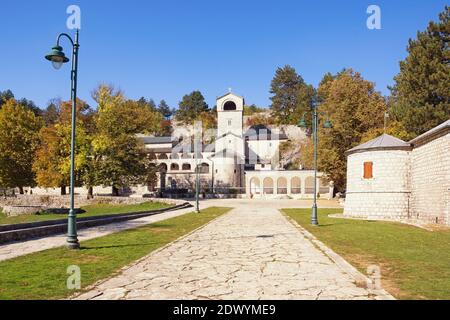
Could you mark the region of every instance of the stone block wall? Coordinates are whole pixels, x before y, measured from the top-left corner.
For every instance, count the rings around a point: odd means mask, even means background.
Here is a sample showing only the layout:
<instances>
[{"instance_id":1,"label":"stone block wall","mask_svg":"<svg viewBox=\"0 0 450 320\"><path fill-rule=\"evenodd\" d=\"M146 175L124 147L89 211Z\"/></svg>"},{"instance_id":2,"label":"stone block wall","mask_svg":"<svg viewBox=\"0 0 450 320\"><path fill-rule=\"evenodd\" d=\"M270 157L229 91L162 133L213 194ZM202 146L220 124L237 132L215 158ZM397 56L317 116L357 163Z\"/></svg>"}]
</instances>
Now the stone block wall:
<instances>
[{"instance_id":1,"label":"stone block wall","mask_svg":"<svg viewBox=\"0 0 450 320\"><path fill-rule=\"evenodd\" d=\"M410 164L409 151L403 150L377 150L352 154L348 156L347 183L347 187L344 214L348 216L375 219L399 219L408 218L410 209L409 200L410 195L409 184L409 170ZM373 162L373 178L369 179L364 179L364 162Z\"/></svg>"},{"instance_id":2,"label":"stone block wall","mask_svg":"<svg viewBox=\"0 0 450 320\"><path fill-rule=\"evenodd\" d=\"M405 192L406 193L369 193L371 194L355 193L347 194L345 204L344 215L350 217L378 220L401 220L408 219L409 205L409 200L410 194Z\"/></svg>"},{"instance_id":3,"label":"stone block wall","mask_svg":"<svg viewBox=\"0 0 450 320\"><path fill-rule=\"evenodd\" d=\"M450 133L431 141L424 141L415 147L411 153L411 171L410 175L411 183L411 213L413 218L424 222L444 224L450 225L449 211L450 201Z\"/></svg>"},{"instance_id":4,"label":"stone block wall","mask_svg":"<svg viewBox=\"0 0 450 320\"><path fill-rule=\"evenodd\" d=\"M70 205L70 196L42 195L17 195L16 197L0 198L0 208L7 207L29 207L58 208L68 208ZM184 201L170 199L156 198L152 199L139 197L123 197L101 196L97 196L92 199L88 199L84 196L75 196L75 206L80 207L89 205L102 203L122 205L138 204L150 201L164 202L170 204L180 204Z\"/></svg>"}]
</instances>

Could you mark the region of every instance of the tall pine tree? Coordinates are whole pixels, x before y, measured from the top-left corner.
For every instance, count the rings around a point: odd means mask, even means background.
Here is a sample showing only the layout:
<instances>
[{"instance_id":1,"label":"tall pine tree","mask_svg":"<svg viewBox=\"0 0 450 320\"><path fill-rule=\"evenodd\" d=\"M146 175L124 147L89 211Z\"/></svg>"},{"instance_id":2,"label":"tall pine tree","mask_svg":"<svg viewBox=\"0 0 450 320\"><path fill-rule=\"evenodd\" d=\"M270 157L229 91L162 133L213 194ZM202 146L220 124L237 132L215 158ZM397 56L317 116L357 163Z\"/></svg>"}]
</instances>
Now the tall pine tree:
<instances>
[{"instance_id":1,"label":"tall pine tree","mask_svg":"<svg viewBox=\"0 0 450 320\"><path fill-rule=\"evenodd\" d=\"M439 17L439 22L431 22L426 30L417 34L417 39L409 41L408 50L409 55L404 61L400 62L400 72L395 78L395 84L392 90L393 105L392 112L394 116L405 127L410 139L421 134L450 118L450 52L449 48L450 36L450 8L446 7Z\"/></svg>"},{"instance_id":2,"label":"tall pine tree","mask_svg":"<svg viewBox=\"0 0 450 320\"><path fill-rule=\"evenodd\" d=\"M271 83L271 88L270 92L273 96L271 98L272 103L271 108L272 114L276 123L279 124L296 124L305 112L309 111L315 99L315 90L311 85L307 85L302 78L293 67L287 65L282 68L278 68L274 77Z\"/></svg>"},{"instance_id":3,"label":"tall pine tree","mask_svg":"<svg viewBox=\"0 0 450 320\"><path fill-rule=\"evenodd\" d=\"M208 112L209 108L203 96L200 91L194 91L189 94L184 96L179 104L179 108L176 113L175 117L177 121L179 121L184 124L192 124L195 120L199 120L202 113L204 112Z\"/></svg>"}]
</instances>

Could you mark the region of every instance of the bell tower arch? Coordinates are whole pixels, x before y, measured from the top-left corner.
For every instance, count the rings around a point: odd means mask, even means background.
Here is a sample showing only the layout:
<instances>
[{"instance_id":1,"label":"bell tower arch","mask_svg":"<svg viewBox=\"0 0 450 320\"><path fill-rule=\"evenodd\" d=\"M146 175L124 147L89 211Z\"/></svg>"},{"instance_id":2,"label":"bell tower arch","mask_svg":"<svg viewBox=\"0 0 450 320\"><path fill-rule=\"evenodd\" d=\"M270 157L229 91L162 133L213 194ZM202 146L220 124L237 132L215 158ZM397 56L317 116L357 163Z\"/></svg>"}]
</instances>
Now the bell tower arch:
<instances>
[{"instance_id":1,"label":"bell tower arch","mask_svg":"<svg viewBox=\"0 0 450 320\"><path fill-rule=\"evenodd\" d=\"M218 128L218 138L228 133L232 133L242 138L243 134L243 118L244 98L230 92L218 98L217 98Z\"/></svg>"}]
</instances>

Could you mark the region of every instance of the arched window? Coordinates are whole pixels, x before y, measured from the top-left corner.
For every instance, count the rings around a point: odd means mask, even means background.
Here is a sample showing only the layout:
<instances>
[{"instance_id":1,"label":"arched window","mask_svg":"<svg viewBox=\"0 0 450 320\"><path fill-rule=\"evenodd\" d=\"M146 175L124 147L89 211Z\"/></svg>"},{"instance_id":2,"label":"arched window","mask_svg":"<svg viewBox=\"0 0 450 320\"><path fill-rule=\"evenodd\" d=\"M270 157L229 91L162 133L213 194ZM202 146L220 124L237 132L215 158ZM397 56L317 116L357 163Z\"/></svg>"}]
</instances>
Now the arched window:
<instances>
[{"instance_id":1,"label":"arched window","mask_svg":"<svg viewBox=\"0 0 450 320\"><path fill-rule=\"evenodd\" d=\"M179 169L179 165L175 163L172 163L170 168L172 172L173 171L178 171Z\"/></svg>"},{"instance_id":2,"label":"arched window","mask_svg":"<svg viewBox=\"0 0 450 320\"><path fill-rule=\"evenodd\" d=\"M163 163L162 162L159 166L159 171L163 173L167 172L167 164Z\"/></svg>"},{"instance_id":3,"label":"arched window","mask_svg":"<svg viewBox=\"0 0 450 320\"><path fill-rule=\"evenodd\" d=\"M298 177L293 177L291 180L291 193L294 194L300 194L301 192L301 179Z\"/></svg>"},{"instance_id":4,"label":"arched window","mask_svg":"<svg viewBox=\"0 0 450 320\"><path fill-rule=\"evenodd\" d=\"M157 159L156 154L152 152L151 152L147 154L147 156L149 160L153 160Z\"/></svg>"},{"instance_id":5,"label":"arched window","mask_svg":"<svg viewBox=\"0 0 450 320\"><path fill-rule=\"evenodd\" d=\"M250 190L251 194L260 194L261 192L260 184L260 180L256 177L253 177L250 181Z\"/></svg>"},{"instance_id":6,"label":"arched window","mask_svg":"<svg viewBox=\"0 0 450 320\"><path fill-rule=\"evenodd\" d=\"M263 181L263 188L264 194L273 194L273 181L272 179L267 177Z\"/></svg>"},{"instance_id":7,"label":"arched window","mask_svg":"<svg viewBox=\"0 0 450 320\"><path fill-rule=\"evenodd\" d=\"M205 163L202 163L199 168L199 173L209 173L209 164Z\"/></svg>"},{"instance_id":8,"label":"arched window","mask_svg":"<svg viewBox=\"0 0 450 320\"><path fill-rule=\"evenodd\" d=\"M287 194L287 182L286 178L282 177L280 177L277 181L277 193L280 194Z\"/></svg>"},{"instance_id":9,"label":"arched window","mask_svg":"<svg viewBox=\"0 0 450 320\"><path fill-rule=\"evenodd\" d=\"M186 163L182 164L182 170L186 171L187 170L191 170L191 165L189 163Z\"/></svg>"},{"instance_id":10,"label":"arched window","mask_svg":"<svg viewBox=\"0 0 450 320\"><path fill-rule=\"evenodd\" d=\"M159 153L158 159L168 159L168 156L164 153L160 154Z\"/></svg>"},{"instance_id":11,"label":"arched window","mask_svg":"<svg viewBox=\"0 0 450 320\"><path fill-rule=\"evenodd\" d=\"M227 101L224 105L223 109L225 110L223 111L230 111L235 110L237 109L236 104L232 101Z\"/></svg>"},{"instance_id":12,"label":"arched window","mask_svg":"<svg viewBox=\"0 0 450 320\"><path fill-rule=\"evenodd\" d=\"M314 181L314 177L310 176L311 177L307 177L305 181L305 193L308 194L314 194L314 186L315 182Z\"/></svg>"}]
</instances>

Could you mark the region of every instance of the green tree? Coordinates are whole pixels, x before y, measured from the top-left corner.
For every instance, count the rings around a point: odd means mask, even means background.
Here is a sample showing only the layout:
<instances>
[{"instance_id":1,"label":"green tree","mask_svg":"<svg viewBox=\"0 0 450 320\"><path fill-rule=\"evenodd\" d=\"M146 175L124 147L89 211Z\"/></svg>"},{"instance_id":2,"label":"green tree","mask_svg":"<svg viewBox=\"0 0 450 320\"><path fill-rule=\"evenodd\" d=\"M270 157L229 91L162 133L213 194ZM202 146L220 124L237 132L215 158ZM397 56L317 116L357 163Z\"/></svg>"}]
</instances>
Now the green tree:
<instances>
[{"instance_id":1,"label":"green tree","mask_svg":"<svg viewBox=\"0 0 450 320\"><path fill-rule=\"evenodd\" d=\"M173 111L168 105L165 100L161 100L157 108L157 109L163 116L166 120L170 119L173 113Z\"/></svg>"},{"instance_id":2,"label":"green tree","mask_svg":"<svg viewBox=\"0 0 450 320\"><path fill-rule=\"evenodd\" d=\"M96 182L104 186L111 186L113 189L113 194L118 195L119 189L125 187L138 183L146 182L147 176L147 155L144 149L143 143L135 136L140 133L151 134L156 134L160 129L162 117L158 112L153 111L149 108L142 108L142 104L138 102L126 99L121 92L116 92L113 88L102 86L97 89L94 95L98 104L98 113L95 120L96 126L96 132L93 142L93 152L97 160L95 164Z\"/></svg>"},{"instance_id":3,"label":"green tree","mask_svg":"<svg viewBox=\"0 0 450 320\"><path fill-rule=\"evenodd\" d=\"M318 161L319 169L327 174L328 178L334 181L337 189L341 191L345 189L346 183L346 160L345 151L360 144L368 133L373 130L383 128L384 124L384 115L387 108L384 98L374 88L374 84L362 78L360 74L350 69L341 72L331 79L327 76L328 80L321 82L318 93L322 100L319 110L324 113L319 126L319 157ZM324 120L331 120L333 124L333 129L324 129L322 125ZM305 155L303 159L306 166L310 165L311 155ZM313 149L307 144L303 151L311 153Z\"/></svg>"},{"instance_id":4,"label":"green tree","mask_svg":"<svg viewBox=\"0 0 450 320\"><path fill-rule=\"evenodd\" d=\"M9 90L1 91L0 92L0 109L4 103L5 104L8 100L13 99L14 99L14 95L11 90L7 89Z\"/></svg>"},{"instance_id":5,"label":"green tree","mask_svg":"<svg viewBox=\"0 0 450 320\"><path fill-rule=\"evenodd\" d=\"M297 124L304 113L310 110L315 98L315 90L311 85L307 85L302 78L293 67L287 65L282 68L278 68L271 83L271 88L270 92L272 95L271 99L272 103L270 107L274 118L277 124Z\"/></svg>"},{"instance_id":6,"label":"green tree","mask_svg":"<svg viewBox=\"0 0 450 320\"><path fill-rule=\"evenodd\" d=\"M47 107L44 111L42 115L45 122L46 126L52 125L56 123L58 119L60 111L60 107L61 101L55 99L51 101L50 102Z\"/></svg>"},{"instance_id":7,"label":"green tree","mask_svg":"<svg viewBox=\"0 0 450 320\"><path fill-rule=\"evenodd\" d=\"M195 120L199 119L203 112L209 112L209 108L203 96L200 91L193 91L193 92L183 97L179 104L179 108L176 112L175 117L176 120L184 124L192 124Z\"/></svg>"},{"instance_id":8,"label":"green tree","mask_svg":"<svg viewBox=\"0 0 450 320\"><path fill-rule=\"evenodd\" d=\"M156 111L157 109L156 105L153 99L151 99L147 100L146 98L142 97L136 102L140 105L148 108L152 111Z\"/></svg>"},{"instance_id":9,"label":"green tree","mask_svg":"<svg viewBox=\"0 0 450 320\"><path fill-rule=\"evenodd\" d=\"M39 144L39 131L43 125L43 121L41 117L36 116L32 111L11 98L6 101L0 110L0 186L9 188L18 187L23 194L23 186L35 186L35 176L32 170L32 165L36 150Z\"/></svg>"},{"instance_id":10,"label":"green tree","mask_svg":"<svg viewBox=\"0 0 450 320\"><path fill-rule=\"evenodd\" d=\"M446 6L444 11L439 16L439 22L430 22L425 32L418 32L415 40L410 39L408 47L408 57L400 63L400 72L395 78L395 85L391 89L394 102L392 113L395 118L402 123L411 139L429 130L450 118L450 51L449 47L450 37L450 7Z\"/></svg>"}]
</instances>

